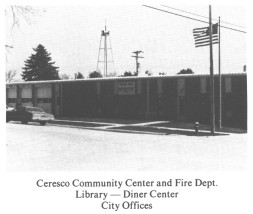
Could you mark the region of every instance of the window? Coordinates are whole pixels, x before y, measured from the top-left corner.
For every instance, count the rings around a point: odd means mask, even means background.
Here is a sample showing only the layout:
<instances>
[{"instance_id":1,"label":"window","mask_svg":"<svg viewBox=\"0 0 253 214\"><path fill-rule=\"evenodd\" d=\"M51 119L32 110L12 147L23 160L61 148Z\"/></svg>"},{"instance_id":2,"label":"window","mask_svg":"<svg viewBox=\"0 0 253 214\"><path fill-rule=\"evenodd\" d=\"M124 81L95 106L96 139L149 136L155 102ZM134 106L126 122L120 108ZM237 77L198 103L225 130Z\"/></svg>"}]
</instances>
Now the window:
<instances>
[{"instance_id":1,"label":"window","mask_svg":"<svg viewBox=\"0 0 253 214\"><path fill-rule=\"evenodd\" d=\"M226 77L225 80L225 93L231 93L232 90L231 77Z\"/></svg>"},{"instance_id":2,"label":"window","mask_svg":"<svg viewBox=\"0 0 253 214\"><path fill-rule=\"evenodd\" d=\"M52 101L52 99L50 98L37 98L37 103L51 103Z\"/></svg>"},{"instance_id":3,"label":"window","mask_svg":"<svg viewBox=\"0 0 253 214\"><path fill-rule=\"evenodd\" d=\"M162 79L158 79L157 83L158 87L158 94L162 94L163 92L163 87L162 82L163 84Z\"/></svg>"},{"instance_id":4,"label":"window","mask_svg":"<svg viewBox=\"0 0 253 214\"><path fill-rule=\"evenodd\" d=\"M21 103L32 103L32 98L21 98Z\"/></svg>"},{"instance_id":5,"label":"window","mask_svg":"<svg viewBox=\"0 0 253 214\"><path fill-rule=\"evenodd\" d=\"M206 92L206 78L200 78L200 92L201 94L205 94Z\"/></svg>"},{"instance_id":6,"label":"window","mask_svg":"<svg viewBox=\"0 0 253 214\"><path fill-rule=\"evenodd\" d=\"M177 82L177 88L178 96L185 96L185 79L178 79Z\"/></svg>"},{"instance_id":7,"label":"window","mask_svg":"<svg viewBox=\"0 0 253 214\"><path fill-rule=\"evenodd\" d=\"M16 100L18 99L14 98L8 98L8 103L16 103Z\"/></svg>"},{"instance_id":8,"label":"window","mask_svg":"<svg viewBox=\"0 0 253 214\"><path fill-rule=\"evenodd\" d=\"M57 100L57 105L60 105L61 103L61 98L58 96L56 100Z\"/></svg>"}]
</instances>

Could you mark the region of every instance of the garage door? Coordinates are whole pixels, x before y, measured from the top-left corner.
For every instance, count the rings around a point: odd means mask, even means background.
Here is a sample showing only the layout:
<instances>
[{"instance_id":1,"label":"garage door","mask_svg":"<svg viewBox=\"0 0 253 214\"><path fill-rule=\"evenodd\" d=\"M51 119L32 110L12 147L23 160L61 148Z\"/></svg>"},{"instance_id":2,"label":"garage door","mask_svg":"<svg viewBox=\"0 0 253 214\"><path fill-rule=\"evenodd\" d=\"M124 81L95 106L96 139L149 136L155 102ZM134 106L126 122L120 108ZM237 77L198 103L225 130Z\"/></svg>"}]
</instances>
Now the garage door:
<instances>
[{"instance_id":1,"label":"garage door","mask_svg":"<svg viewBox=\"0 0 253 214\"><path fill-rule=\"evenodd\" d=\"M47 85L43 85L37 86L37 96L35 97L40 98L51 98L52 96L51 85L45 84Z\"/></svg>"},{"instance_id":2,"label":"garage door","mask_svg":"<svg viewBox=\"0 0 253 214\"><path fill-rule=\"evenodd\" d=\"M15 107L16 105L17 94L17 90L16 86L9 86L11 87L7 88L7 99L8 97L7 101L7 105L11 107Z\"/></svg>"},{"instance_id":3,"label":"garage door","mask_svg":"<svg viewBox=\"0 0 253 214\"><path fill-rule=\"evenodd\" d=\"M46 112L51 113L52 111L52 92L51 85L49 84L41 84L36 86L36 100L37 106L41 108Z\"/></svg>"},{"instance_id":4,"label":"garage door","mask_svg":"<svg viewBox=\"0 0 253 214\"><path fill-rule=\"evenodd\" d=\"M8 98L17 98L17 91L16 86L10 86L8 89Z\"/></svg>"},{"instance_id":5,"label":"garage door","mask_svg":"<svg viewBox=\"0 0 253 214\"><path fill-rule=\"evenodd\" d=\"M28 86L22 86L21 89L21 98L32 98L32 86L30 85L26 85Z\"/></svg>"},{"instance_id":6,"label":"garage door","mask_svg":"<svg viewBox=\"0 0 253 214\"><path fill-rule=\"evenodd\" d=\"M20 87L21 93L21 100L22 106L33 106L32 101L32 86L30 85L24 85Z\"/></svg>"}]
</instances>

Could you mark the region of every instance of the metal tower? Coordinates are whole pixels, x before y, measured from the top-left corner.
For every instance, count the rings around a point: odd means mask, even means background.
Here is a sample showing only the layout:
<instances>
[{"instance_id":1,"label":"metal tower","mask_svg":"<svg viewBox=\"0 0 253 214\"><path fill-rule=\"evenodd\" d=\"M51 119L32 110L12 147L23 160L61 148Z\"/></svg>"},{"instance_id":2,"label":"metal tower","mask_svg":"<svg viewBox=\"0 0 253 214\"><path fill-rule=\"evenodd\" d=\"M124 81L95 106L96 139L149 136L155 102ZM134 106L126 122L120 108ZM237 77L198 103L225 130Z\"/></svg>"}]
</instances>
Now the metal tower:
<instances>
[{"instance_id":1,"label":"metal tower","mask_svg":"<svg viewBox=\"0 0 253 214\"><path fill-rule=\"evenodd\" d=\"M108 63L112 63L113 65L113 69L115 73L115 71L113 57L111 42L110 37L109 38L110 31L107 31L106 26L105 24L105 30L102 30L101 32L101 36L99 50L97 65L97 73L98 71L98 67L100 62L104 63L104 77L108 77L107 76ZM103 49L104 51L103 50L104 54L103 59L104 60L100 61L100 56L101 52L99 52ZM108 50L111 50L111 61L108 61ZM109 40L110 47L108 47L107 40ZM103 47L101 45L103 40Z\"/></svg>"}]
</instances>

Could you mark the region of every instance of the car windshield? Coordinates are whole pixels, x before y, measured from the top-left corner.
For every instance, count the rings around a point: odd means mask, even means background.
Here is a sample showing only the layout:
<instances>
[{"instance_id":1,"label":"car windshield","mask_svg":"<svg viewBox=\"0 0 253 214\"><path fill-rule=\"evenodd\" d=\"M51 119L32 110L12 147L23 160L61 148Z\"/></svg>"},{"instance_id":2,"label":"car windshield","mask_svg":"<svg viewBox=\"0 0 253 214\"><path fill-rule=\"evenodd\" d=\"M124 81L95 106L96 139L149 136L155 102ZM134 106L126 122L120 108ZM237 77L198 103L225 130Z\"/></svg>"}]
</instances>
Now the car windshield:
<instances>
[{"instance_id":1,"label":"car windshield","mask_svg":"<svg viewBox=\"0 0 253 214\"><path fill-rule=\"evenodd\" d=\"M26 111L31 112L45 112L41 109L36 107L26 107Z\"/></svg>"}]
</instances>

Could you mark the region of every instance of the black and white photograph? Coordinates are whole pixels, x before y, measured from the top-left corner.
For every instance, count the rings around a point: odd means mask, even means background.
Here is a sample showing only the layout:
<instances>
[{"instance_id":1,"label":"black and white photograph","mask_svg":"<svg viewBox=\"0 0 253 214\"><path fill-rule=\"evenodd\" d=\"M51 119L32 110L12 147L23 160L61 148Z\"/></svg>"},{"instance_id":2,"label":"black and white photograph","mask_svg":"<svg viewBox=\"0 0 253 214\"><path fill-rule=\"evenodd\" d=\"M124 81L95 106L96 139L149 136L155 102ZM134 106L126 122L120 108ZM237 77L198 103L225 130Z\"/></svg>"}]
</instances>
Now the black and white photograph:
<instances>
[{"instance_id":1,"label":"black and white photograph","mask_svg":"<svg viewBox=\"0 0 253 214\"><path fill-rule=\"evenodd\" d=\"M178 8L168 5L153 6L145 5L135 6L73 6L69 7L59 6L44 7L20 6L10 6L6 8L6 103L7 149L7 169L11 171L136 170L246 170L247 102L247 77L245 7L182 6Z\"/></svg>"},{"instance_id":2,"label":"black and white photograph","mask_svg":"<svg viewBox=\"0 0 253 214\"><path fill-rule=\"evenodd\" d=\"M247 77L249 56L247 58L248 42L247 5L221 4L173 4L168 1L160 4L146 3L132 5L110 4L65 5L7 4L3 7L5 21L4 48L5 79L2 80L5 98L6 114L4 121L5 143L3 147L5 155L5 172L8 177L23 175L27 173L36 179L35 186L44 194L34 193L43 200L47 197L49 187L54 187L53 181L60 180L59 173L68 173L69 183L61 181L60 185L87 188L75 191L75 199L85 198L90 207L94 204L96 213L123 212L134 212L169 213L168 203L173 203L172 208L173 213L185 213L185 207L175 211L174 208L191 197L185 190L176 192L175 189L188 187L213 189L211 195L202 193L208 200L213 200L214 194L230 195L226 188L221 187L222 173L235 173L239 176L248 172L249 111L248 102L250 82ZM95 193L95 186L123 189L125 184L126 191ZM174 177L161 184L171 188L170 192L158 192L160 181L172 172ZM184 172L196 174L193 182L176 174ZM206 177L211 177L213 171L219 175L207 181L200 177L201 172L208 173ZM72 194L61 194L54 188L51 194L56 193L66 197L57 203L68 200ZM78 173L94 176L89 183L82 177L77 177ZM194 212L194 204L189 200L190 213L201 213L199 208ZM78 206L72 210L78 213L86 213L85 205L81 211ZM144 173L138 181L131 177L136 173ZM73 212L66 204L67 209L63 212L64 206L59 210L63 213ZM231 205L229 211L238 209L239 205ZM137 193L133 187L141 188L145 192ZM212 207L209 212L217 213L218 207ZM152 179L148 180L145 173L152 173ZM120 173L129 175L120 180ZM229 201L222 205L222 214ZM51 213L48 209L42 207L43 212ZM235 186L235 191L239 194L239 186ZM15 213L13 208L6 213ZM56 213L57 208L53 208L52 213ZM92 173L101 173L97 177ZM219 193L220 189L224 189L224 193ZM122 203L113 202L122 199Z\"/></svg>"}]
</instances>

